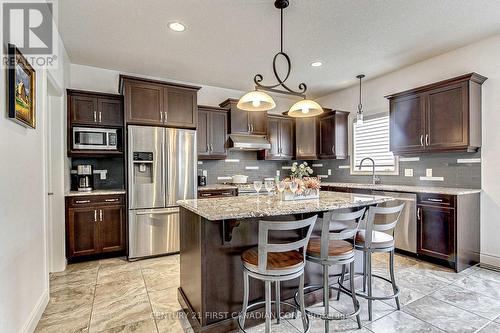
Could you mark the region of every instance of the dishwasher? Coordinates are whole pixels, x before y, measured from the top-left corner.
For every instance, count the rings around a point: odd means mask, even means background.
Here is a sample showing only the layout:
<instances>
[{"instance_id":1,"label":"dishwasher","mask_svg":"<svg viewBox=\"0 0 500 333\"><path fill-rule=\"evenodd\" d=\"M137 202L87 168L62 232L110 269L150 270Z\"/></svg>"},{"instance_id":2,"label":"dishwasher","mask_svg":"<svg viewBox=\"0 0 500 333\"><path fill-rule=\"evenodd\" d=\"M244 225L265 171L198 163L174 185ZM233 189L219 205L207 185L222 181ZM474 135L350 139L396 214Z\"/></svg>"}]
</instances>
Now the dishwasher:
<instances>
[{"instance_id":1,"label":"dishwasher","mask_svg":"<svg viewBox=\"0 0 500 333\"><path fill-rule=\"evenodd\" d=\"M390 207L399 205L401 202L405 202L404 208L401 214L400 219L394 231L395 245L396 248L404 251L416 254L417 252L417 233L416 210L417 196L413 193L390 192L386 191L372 191L373 196L374 195L388 196L397 199L396 201L388 202L378 205L381 207ZM391 215L387 216L381 216L376 218L376 223L387 223L392 221L385 221L385 219L389 219L393 217Z\"/></svg>"}]
</instances>

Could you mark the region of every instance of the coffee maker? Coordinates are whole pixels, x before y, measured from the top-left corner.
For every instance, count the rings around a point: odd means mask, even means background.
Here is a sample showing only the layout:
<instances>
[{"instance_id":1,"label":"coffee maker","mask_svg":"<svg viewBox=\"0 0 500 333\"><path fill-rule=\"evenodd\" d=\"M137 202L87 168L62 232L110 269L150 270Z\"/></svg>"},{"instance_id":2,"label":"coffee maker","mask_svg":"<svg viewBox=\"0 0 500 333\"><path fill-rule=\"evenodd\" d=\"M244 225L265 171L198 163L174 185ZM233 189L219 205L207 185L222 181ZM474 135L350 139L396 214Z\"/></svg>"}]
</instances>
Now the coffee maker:
<instances>
[{"instance_id":1,"label":"coffee maker","mask_svg":"<svg viewBox=\"0 0 500 333\"><path fill-rule=\"evenodd\" d=\"M93 190L93 169L92 165L77 165L77 190L83 192L88 192Z\"/></svg>"}]
</instances>

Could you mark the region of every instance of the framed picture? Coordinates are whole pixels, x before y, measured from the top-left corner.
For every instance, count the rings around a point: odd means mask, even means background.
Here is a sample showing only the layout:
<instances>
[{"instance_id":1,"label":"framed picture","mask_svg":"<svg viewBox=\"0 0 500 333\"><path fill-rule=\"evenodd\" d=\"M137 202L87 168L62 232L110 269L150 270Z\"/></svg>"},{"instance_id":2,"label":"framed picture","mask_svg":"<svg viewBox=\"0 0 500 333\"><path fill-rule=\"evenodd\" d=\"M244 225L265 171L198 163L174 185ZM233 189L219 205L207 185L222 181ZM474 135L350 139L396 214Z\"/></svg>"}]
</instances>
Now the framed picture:
<instances>
[{"instance_id":1,"label":"framed picture","mask_svg":"<svg viewBox=\"0 0 500 333\"><path fill-rule=\"evenodd\" d=\"M35 71L15 45L9 43L8 48L9 65L7 78L8 106L8 117L25 126L36 128L36 111L35 107L36 101L35 97L36 87L36 82Z\"/></svg>"}]
</instances>

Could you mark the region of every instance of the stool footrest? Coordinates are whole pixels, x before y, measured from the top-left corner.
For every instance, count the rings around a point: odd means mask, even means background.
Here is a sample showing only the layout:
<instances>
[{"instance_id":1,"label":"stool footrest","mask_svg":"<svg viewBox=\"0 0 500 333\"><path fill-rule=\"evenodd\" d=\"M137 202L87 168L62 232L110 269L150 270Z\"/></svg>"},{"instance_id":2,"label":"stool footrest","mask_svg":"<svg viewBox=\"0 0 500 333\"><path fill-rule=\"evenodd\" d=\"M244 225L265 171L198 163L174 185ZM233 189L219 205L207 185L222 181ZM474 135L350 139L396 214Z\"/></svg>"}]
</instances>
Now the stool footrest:
<instances>
[{"instance_id":1,"label":"stool footrest","mask_svg":"<svg viewBox=\"0 0 500 333\"><path fill-rule=\"evenodd\" d=\"M260 306L265 305L265 301L260 301L248 305L247 308L247 314L248 316L248 312ZM300 306L296 304L294 304L284 301L280 301L280 304L284 304L288 306L289 306L295 310L295 317L298 310L300 313ZM238 327L240 331L241 332L246 333L246 331L241 325L242 314L240 311L237 316L236 316L232 318L237 318ZM310 328L310 322L308 317L306 315L306 319L307 327L304 333L308 333ZM271 304L275 304L277 302L273 300L270 301Z\"/></svg>"},{"instance_id":2,"label":"stool footrest","mask_svg":"<svg viewBox=\"0 0 500 333\"><path fill-rule=\"evenodd\" d=\"M356 300L356 308L357 308L354 312L346 314L343 314L343 313L339 315L334 317L329 315L315 313L308 310L307 309L305 310L307 314L313 317L318 318L329 321L344 320L358 315L360 311L360 305L358 300ZM304 291L314 288L318 290L323 288L323 286L317 285L312 285L304 287ZM338 287L333 286L335 285L330 285L329 287L334 290L339 291L346 293L348 293ZM295 303L298 304L298 291L297 291L294 296Z\"/></svg>"},{"instance_id":3,"label":"stool footrest","mask_svg":"<svg viewBox=\"0 0 500 333\"><path fill-rule=\"evenodd\" d=\"M370 300L388 300L393 299L397 297L399 297L400 292L399 287L395 286L396 291L394 294L382 296L369 296L365 293L357 291L356 292L356 296L362 297L362 298ZM348 294L351 294L351 290L344 286L340 283L340 276L338 282L340 290ZM392 287L392 281L386 278L379 275L373 274L370 276L377 278L378 278L391 284ZM357 273L354 275L363 276L363 273Z\"/></svg>"}]
</instances>

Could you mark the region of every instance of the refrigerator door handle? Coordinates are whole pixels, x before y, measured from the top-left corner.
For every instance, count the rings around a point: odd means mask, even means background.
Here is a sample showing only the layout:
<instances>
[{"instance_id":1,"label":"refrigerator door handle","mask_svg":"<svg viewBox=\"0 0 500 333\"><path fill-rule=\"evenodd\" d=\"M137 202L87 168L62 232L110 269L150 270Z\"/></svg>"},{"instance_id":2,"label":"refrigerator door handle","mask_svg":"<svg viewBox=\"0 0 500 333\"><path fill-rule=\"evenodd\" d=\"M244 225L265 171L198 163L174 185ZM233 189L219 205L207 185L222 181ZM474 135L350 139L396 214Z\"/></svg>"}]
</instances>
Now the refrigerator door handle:
<instances>
[{"instance_id":1,"label":"refrigerator door handle","mask_svg":"<svg viewBox=\"0 0 500 333\"><path fill-rule=\"evenodd\" d=\"M162 195L164 196L165 200L165 205L169 206L168 205L169 201L168 187L169 189L169 182L168 177L170 176L166 173L169 172L169 168L168 164L169 162L168 158L169 150L168 134L168 130L164 128L163 132L162 155L162 182L163 190Z\"/></svg>"},{"instance_id":2,"label":"refrigerator door handle","mask_svg":"<svg viewBox=\"0 0 500 333\"><path fill-rule=\"evenodd\" d=\"M179 208L168 208L164 209L158 209L143 211L142 210L134 213L137 215L145 215L164 214L175 214L179 212Z\"/></svg>"}]
</instances>

